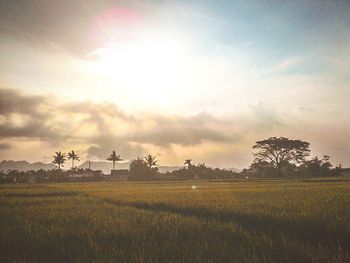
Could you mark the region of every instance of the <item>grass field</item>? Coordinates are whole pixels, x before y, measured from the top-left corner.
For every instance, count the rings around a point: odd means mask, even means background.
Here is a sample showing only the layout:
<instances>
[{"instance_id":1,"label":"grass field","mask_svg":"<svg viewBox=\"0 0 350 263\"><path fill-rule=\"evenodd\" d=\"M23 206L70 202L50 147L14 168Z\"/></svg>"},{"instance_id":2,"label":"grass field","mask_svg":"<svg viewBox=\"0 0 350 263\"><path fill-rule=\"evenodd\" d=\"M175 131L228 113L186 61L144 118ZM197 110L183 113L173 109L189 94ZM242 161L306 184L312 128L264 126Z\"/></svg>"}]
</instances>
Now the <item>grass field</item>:
<instances>
[{"instance_id":1,"label":"grass field","mask_svg":"<svg viewBox=\"0 0 350 263\"><path fill-rule=\"evenodd\" d=\"M294 181L247 181L245 182L188 182L166 183L87 183L35 185L2 185L0 189L0 262L350 262L350 182L316 181L312 182Z\"/></svg>"}]
</instances>

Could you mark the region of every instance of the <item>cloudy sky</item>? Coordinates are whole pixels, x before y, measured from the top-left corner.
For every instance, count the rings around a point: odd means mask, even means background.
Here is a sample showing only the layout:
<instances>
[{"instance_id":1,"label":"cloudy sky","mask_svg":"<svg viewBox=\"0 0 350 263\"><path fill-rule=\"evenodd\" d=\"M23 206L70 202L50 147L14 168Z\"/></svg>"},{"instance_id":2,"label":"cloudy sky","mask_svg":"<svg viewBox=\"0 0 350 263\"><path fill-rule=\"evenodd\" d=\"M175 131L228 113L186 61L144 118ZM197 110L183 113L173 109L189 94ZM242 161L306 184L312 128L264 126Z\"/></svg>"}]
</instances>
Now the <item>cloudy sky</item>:
<instances>
[{"instance_id":1,"label":"cloudy sky","mask_svg":"<svg viewBox=\"0 0 350 263\"><path fill-rule=\"evenodd\" d=\"M0 159L7 159L50 162L54 150L69 151L73 149L81 155L81 159L103 160L113 148L126 160L149 153L157 154L162 165L181 165L186 157L212 166L244 168L253 160L251 148L255 141L272 136L282 136L309 141L313 155L329 154L335 164L350 165L350 2L338 0L262 1L204 1L156 0L152 1L72 0L0 0Z\"/></svg>"}]
</instances>

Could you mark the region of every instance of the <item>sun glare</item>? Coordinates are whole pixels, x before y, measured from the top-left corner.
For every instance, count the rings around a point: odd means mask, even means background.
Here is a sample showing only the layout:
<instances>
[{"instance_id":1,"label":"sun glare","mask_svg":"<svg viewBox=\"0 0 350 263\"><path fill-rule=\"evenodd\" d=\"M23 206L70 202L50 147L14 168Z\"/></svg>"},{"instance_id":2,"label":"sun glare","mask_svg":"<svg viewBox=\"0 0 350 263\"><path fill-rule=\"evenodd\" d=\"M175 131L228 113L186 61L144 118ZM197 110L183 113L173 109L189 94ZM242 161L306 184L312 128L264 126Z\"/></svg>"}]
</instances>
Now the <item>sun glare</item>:
<instances>
[{"instance_id":1,"label":"sun glare","mask_svg":"<svg viewBox=\"0 0 350 263\"><path fill-rule=\"evenodd\" d=\"M168 31L161 25L148 22L140 15L129 9L121 8L114 8L103 13L97 17L91 32L91 37L95 44L96 48L88 53L89 61L86 67L87 72L102 86L104 91L113 95L109 99L116 101L125 108L134 109L138 108L169 109L171 105L180 102L185 96L195 95L194 89L198 86L199 72L201 67L195 58L194 49L195 43L189 38L176 30ZM100 97L101 90L97 90L95 97ZM120 98L128 98L121 102Z\"/></svg>"},{"instance_id":2,"label":"sun glare","mask_svg":"<svg viewBox=\"0 0 350 263\"><path fill-rule=\"evenodd\" d=\"M144 35L136 39L131 39L118 42L108 43L101 47L94 50L90 55L95 57L96 68L99 73L107 77L117 84L121 84L123 87L131 89L134 91L146 91L150 89L153 91L153 96L164 92L168 88L176 87L181 76L181 81L185 81L187 77L186 74L187 60L185 47L178 41L169 39L162 35L142 34Z\"/></svg>"}]
</instances>

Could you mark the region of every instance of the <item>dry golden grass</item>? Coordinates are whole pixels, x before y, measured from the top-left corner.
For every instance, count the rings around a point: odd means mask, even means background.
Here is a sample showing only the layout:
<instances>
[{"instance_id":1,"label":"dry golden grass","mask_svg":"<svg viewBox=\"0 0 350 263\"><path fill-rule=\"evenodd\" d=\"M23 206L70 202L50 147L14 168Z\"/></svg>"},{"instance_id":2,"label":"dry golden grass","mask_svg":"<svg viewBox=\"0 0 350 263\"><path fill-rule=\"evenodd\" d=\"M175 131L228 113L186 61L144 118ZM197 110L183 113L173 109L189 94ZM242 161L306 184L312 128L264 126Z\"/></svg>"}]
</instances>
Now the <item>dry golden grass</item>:
<instances>
[{"instance_id":1,"label":"dry golden grass","mask_svg":"<svg viewBox=\"0 0 350 263\"><path fill-rule=\"evenodd\" d=\"M350 182L263 181L259 182L245 181L247 182L198 182L156 183L97 183L0 186L0 262L6 262L350 262Z\"/></svg>"}]
</instances>

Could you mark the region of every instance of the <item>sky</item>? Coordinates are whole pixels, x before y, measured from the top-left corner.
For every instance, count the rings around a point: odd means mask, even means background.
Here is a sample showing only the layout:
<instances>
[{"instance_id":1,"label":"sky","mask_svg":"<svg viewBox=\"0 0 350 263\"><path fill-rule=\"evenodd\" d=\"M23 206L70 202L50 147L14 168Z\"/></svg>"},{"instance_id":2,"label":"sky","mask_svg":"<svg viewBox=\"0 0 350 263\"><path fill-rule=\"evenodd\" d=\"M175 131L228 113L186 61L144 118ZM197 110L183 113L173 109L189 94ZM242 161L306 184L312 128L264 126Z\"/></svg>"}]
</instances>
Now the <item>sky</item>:
<instances>
[{"instance_id":1,"label":"sky","mask_svg":"<svg viewBox=\"0 0 350 263\"><path fill-rule=\"evenodd\" d=\"M54 151L76 150L83 160L104 160L113 149L126 161L150 153L158 156L160 165L182 165L185 159L191 158L194 163L204 162L209 166L245 168L253 161L252 147L256 141L273 136L304 140L310 142L311 156L329 154L334 164L350 167L350 1L328 1L319 0L287 1L222 1L173 1L51 0L12 1L0 0L0 159L6 159L51 162Z\"/></svg>"}]
</instances>

